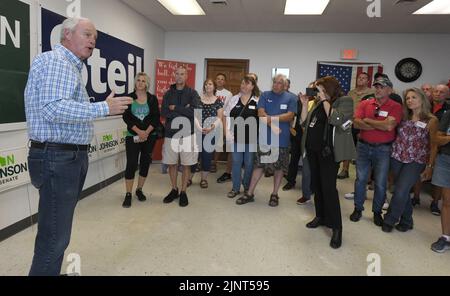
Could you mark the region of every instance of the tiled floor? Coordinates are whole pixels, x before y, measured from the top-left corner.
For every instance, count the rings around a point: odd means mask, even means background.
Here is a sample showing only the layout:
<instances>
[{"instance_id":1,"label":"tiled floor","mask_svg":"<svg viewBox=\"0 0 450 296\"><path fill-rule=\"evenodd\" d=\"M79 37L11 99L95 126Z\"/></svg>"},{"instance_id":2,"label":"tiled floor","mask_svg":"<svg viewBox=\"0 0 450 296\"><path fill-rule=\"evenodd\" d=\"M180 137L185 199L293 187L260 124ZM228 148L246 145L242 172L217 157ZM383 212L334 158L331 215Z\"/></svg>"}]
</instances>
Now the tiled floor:
<instances>
[{"instance_id":1,"label":"tiled floor","mask_svg":"<svg viewBox=\"0 0 450 296\"><path fill-rule=\"evenodd\" d=\"M366 275L368 267L367 257L371 252L381 255L381 275L450 275L450 253L436 254L430 250L430 244L436 240L441 233L440 218L429 214L429 196L422 194L422 206L414 211L415 229L406 233L394 232L387 234L373 224L371 212L366 210L360 223L352 223L348 218L353 209L353 202L343 198L344 193L352 191L354 172L350 173L352 179L338 180L344 226L343 245L338 251L329 247L331 231L324 228L309 230L304 225L315 216L313 202L301 207L295 203L300 194L299 188L286 192L280 191L280 205L274 209L267 205L272 185L272 179L263 178L256 191L256 202L240 206L236 205L234 199L227 198L226 194L231 188L231 183L217 184L215 180L219 174L212 174L209 179L210 189L200 189L198 174L194 179L194 184L188 191L190 205L186 208L180 208L176 202L168 205L162 203L163 197L169 192L169 176L160 174L160 165L153 165L144 189L150 200L141 204L135 197L131 209L123 209L121 205L124 192L124 183L120 181L81 201L78 205L75 217L71 243L66 253L78 253L81 258L81 271L83 275ZM36 227L34 226L0 243L0 275L26 275L31 263ZM66 271L67 262L64 262L62 273ZM370 198L365 207L371 209ZM369 198L374 194L370 190Z\"/></svg>"}]
</instances>

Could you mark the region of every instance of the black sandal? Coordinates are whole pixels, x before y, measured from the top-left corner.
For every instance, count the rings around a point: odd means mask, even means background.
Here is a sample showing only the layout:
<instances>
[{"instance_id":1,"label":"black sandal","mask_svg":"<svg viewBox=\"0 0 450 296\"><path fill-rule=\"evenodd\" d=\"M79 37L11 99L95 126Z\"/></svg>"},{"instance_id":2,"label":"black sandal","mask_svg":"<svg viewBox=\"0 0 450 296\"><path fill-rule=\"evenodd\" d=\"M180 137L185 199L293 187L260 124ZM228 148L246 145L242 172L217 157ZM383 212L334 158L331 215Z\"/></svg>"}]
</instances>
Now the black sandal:
<instances>
[{"instance_id":1,"label":"black sandal","mask_svg":"<svg viewBox=\"0 0 450 296\"><path fill-rule=\"evenodd\" d=\"M273 193L270 197L269 204L269 206L274 207L278 206L279 202L279 198L278 195L274 194Z\"/></svg>"},{"instance_id":2,"label":"black sandal","mask_svg":"<svg viewBox=\"0 0 450 296\"><path fill-rule=\"evenodd\" d=\"M204 189L208 188L208 184L207 180L201 180L200 185L200 187Z\"/></svg>"},{"instance_id":3,"label":"black sandal","mask_svg":"<svg viewBox=\"0 0 450 296\"><path fill-rule=\"evenodd\" d=\"M233 198L240 194L240 191L237 191L231 190L227 195L228 198Z\"/></svg>"},{"instance_id":4,"label":"black sandal","mask_svg":"<svg viewBox=\"0 0 450 296\"><path fill-rule=\"evenodd\" d=\"M245 194L243 194L245 195L241 197L236 200L236 204L241 205L251 202L254 202L254 195L250 195L247 193Z\"/></svg>"}]
</instances>

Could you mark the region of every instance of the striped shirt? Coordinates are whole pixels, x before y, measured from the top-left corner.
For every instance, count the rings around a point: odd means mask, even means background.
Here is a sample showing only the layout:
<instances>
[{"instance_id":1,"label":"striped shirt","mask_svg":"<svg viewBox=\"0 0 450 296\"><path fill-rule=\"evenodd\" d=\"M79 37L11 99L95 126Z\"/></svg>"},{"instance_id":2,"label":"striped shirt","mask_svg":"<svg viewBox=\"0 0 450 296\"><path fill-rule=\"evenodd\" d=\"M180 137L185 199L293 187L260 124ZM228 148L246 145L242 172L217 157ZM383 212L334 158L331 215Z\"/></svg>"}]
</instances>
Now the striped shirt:
<instances>
[{"instance_id":1,"label":"striped shirt","mask_svg":"<svg viewBox=\"0 0 450 296\"><path fill-rule=\"evenodd\" d=\"M93 136L93 119L106 116L109 112L109 108L106 102L90 103L89 98L82 79L81 72L83 65L82 61L69 50L60 44L55 46L54 50L40 54L35 57L30 70L27 84L25 90L25 109L29 138L33 141L75 144L90 144Z\"/></svg>"}]
</instances>

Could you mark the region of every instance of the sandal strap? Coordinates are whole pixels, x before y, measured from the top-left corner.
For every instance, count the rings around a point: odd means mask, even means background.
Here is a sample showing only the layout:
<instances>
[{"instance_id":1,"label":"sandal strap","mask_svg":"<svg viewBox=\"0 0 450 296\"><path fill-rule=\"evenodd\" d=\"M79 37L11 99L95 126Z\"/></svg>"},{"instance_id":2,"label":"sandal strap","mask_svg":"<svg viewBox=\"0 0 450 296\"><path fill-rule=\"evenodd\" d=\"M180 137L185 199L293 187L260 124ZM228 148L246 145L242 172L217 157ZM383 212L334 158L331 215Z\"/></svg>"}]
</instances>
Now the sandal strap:
<instances>
[{"instance_id":1,"label":"sandal strap","mask_svg":"<svg viewBox=\"0 0 450 296\"><path fill-rule=\"evenodd\" d=\"M279 198L278 195L274 194L273 193L270 197L269 204L271 206L277 206L279 202Z\"/></svg>"},{"instance_id":2,"label":"sandal strap","mask_svg":"<svg viewBox=\"0 0 450 296\"><path fill-rule=\"evenodd\" d=\"M252 201L254 199L254 195L244 194L242 197L238 198L236 202L240 204L246 203Z\"/></svg>"}]
</instances>

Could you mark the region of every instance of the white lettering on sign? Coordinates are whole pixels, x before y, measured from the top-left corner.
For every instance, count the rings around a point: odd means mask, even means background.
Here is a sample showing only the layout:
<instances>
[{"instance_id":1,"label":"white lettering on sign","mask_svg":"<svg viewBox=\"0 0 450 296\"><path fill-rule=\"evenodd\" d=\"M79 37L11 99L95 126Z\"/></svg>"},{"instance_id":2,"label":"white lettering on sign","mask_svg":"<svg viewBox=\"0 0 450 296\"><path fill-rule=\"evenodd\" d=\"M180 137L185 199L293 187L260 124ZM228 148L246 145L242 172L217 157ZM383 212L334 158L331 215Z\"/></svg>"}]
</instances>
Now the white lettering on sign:
<instances>
[{"instance_id":1,"label":"white lettering on sign","mask_svg":"<svg viewBox=\"0 0 450 296\"><path fill-rule=\"evenodd\" d=\"M11 40L16 48L20 48L20 22L17 20L14 21L14 33L6 17L0 15L0 45L6 45L6 34L7 32Z\"/></svg>"},{"instance_id":2,"label":"white lettering on sign","mask_svg":"<svg viewBox=\"0 0 450 296\"><path fill-rule=\"evenodd\" d=\"M142 57L134 55L130 53L128 55L128 60L129 64L125 65L121 62L113 59L108 65L106 60L101 53L101 49L95 48L91 57L86 61L91 71L83 64L82 75L85 86L86 86L90 78L93 91L98 94L103 94L107 92L107 87L114 90L118 95L126 93L126 82L128 82L128 90L134 90L134 74L136 68L136 73L142 72ZM57 44L60 43L60 35L61 25L59 25L54 27L51 33L51 49ZM101 73L106 69L107 76L106 81L101 81Z\"/></svg>"}]
</instances>

